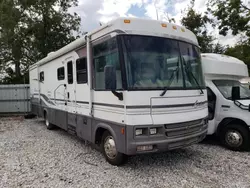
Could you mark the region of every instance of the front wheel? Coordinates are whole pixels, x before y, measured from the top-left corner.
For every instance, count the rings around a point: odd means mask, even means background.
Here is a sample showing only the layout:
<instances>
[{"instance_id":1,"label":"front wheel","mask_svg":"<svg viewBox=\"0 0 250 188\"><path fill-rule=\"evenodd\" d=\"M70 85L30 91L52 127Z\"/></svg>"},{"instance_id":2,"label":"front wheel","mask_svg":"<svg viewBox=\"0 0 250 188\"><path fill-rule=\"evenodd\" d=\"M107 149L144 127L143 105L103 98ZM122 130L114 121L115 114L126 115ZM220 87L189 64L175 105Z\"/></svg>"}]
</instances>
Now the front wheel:
<instances>
[{"instance_id":1,"label":"front wheel","mask_svg":"<svg viewBox=\"0 0 250 188\"><path fill-rule=\"evenodd\" d=\"M117 151L116 146L115 140L114 139L112 135L107 131L105 131L102 137L101 149L102 149L103 154L108 162L113 165L118 166L122 165L123 164L127 161L127 157L126 155L121 153Z\"/></svg>"},{"instance_id":2,"label":"front wheel","mask_svg":"<svg viewBox=\"0 0 250 188\"><path fill-rule=\"evenodd\" d=\"M245 127L239 124L231 124L227 126L222 130L220 137L223 145L228 148L235 151L245 151L250 149L250 138L249 130Z\"/></svg>"}]
</instances>

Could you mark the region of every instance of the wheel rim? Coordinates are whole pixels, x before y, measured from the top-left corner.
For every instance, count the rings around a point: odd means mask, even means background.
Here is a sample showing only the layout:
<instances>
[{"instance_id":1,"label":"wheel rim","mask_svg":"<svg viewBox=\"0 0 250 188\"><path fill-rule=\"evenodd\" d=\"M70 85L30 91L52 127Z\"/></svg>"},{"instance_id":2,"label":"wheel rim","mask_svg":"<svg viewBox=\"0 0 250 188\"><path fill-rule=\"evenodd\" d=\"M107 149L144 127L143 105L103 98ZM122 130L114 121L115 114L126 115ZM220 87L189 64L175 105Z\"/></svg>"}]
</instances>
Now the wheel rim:
<instances>
[{"instance_id":1,"label":"wheel rim","mask_svg":"<svg viewBox=\"0 0 250 188\"><path fill-rule=\"evenodd\" d=\"M45 117L45 124L48 128L49 124L49 121L47 115Z\"/></svg>"},{"instance_id":2,"label":"wheel rim","mask_svg":"<svg viewBox=\"0 0 250 188\"><path fill-rule=\"evenodd\" d=\"M108 136L108 138L107 136L104 142L104 150L106 154L110 159L114 159L116 157L117 153L116 146L115 147L115 142L112 136Z\"/></svg>"},{"instance_id":3,"label":"wheel rim","mask_svg":"<svg viewBox=\"0 0 250 188\"><path fill-rule=\"evenodd\" d=\"M235 130L229 130L226 134L226 141L229 146L234 147L238 147L242 144L243 140L243 138L241 134L239 134L241 133Z\"/></svg>"}]
</instances>

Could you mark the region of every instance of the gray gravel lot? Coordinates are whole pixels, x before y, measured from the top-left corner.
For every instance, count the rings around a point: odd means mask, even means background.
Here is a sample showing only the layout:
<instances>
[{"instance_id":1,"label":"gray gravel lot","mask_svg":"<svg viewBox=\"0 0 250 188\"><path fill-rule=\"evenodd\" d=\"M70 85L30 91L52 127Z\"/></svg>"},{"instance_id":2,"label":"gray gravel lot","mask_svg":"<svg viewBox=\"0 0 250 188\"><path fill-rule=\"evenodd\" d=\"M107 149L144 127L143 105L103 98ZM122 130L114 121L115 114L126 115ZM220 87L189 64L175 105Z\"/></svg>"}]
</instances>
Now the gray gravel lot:
<instances>
[{"instance_id":1,"label":"gray gravel lot","mask_svg":"<svg viewBox=\"0 0 250 188\"><path fill-rule=\"evenodd\" d=\"M0 187L6 188L11 187L80 187L134 187L195 187L250 187L250 152L243 153L230 151L206 141L201 144L194 145L184 149L158 154L145 155L130 157L128 162L125 166L119 167L112 166L107 163L101 153L89 146L85 146L84 142L60 129L48 131L40 119L26 120L19 118L0 118Z\"/></svg>"}]
</instances>

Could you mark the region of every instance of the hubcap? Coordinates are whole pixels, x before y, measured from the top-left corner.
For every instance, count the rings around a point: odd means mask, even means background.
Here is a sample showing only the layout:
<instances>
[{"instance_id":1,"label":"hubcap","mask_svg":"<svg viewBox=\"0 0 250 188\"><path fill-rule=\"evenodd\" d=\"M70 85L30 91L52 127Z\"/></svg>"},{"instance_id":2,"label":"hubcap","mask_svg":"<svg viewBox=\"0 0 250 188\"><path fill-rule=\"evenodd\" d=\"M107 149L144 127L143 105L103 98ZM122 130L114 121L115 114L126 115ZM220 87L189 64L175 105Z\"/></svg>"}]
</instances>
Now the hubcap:
<instances>
[{"instance_id":1,"label":"hubcap","mask_svg":"<svg viewBox=\"0 0 250 188\"><path fill-rule=\"evenodd\" d=\"M110 159L114 159L116 157L117 153L116 146L115 147L115 142L112 136L109 136L105 139L104 144L104 149L106 154Z\"/></svg>"},{"instance_id":2,"label":"hubcap","mask_svg":"<svg viewBox=\"0 0 250 188\"><path fill-rule=\"evenodd\" d=\"M226 135L226 140L227 144L233 147L238 147L242 144L243 140L242 136L238 131L234 130L229 130Z\"/></svg>"}]
</instances>

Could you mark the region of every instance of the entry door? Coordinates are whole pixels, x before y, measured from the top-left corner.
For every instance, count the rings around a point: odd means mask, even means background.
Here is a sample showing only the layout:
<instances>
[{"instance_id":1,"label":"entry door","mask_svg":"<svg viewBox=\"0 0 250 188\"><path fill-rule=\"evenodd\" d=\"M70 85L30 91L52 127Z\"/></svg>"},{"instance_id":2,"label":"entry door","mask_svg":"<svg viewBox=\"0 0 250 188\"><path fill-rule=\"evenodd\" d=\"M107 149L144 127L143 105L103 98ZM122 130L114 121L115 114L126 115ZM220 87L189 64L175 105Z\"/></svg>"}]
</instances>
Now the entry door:
<instances>
[{"instance_id":1,"label":"entry door","mask_svg":"<svg viewBox=\"0 0 250 188\"><path fill-rule=\"evenodd\" d=\"M65 65L67 77L66 84L66 99L65 103L67 107L66 107L68 112L71 113L76 113L76 98L75 93L76 77L75 62L74 58L71 57L66 59L66 65Z\"/></svg>"},{"instance_id":2,"label":"entry door","mask_svg":"<svg viewBox=\"0 0 250 188\"><path fill-rule=\"evenodd\" d=\"M69 133L76 134L76 124L77 120L76 113L76 75L75 62L74 58L71 57L66 59L66 69L67 77L66 86L67 84L66 91L66 97L67 101L65 101L66 106L67 110L67 130Z\"/></svg>"}]
</instances>

